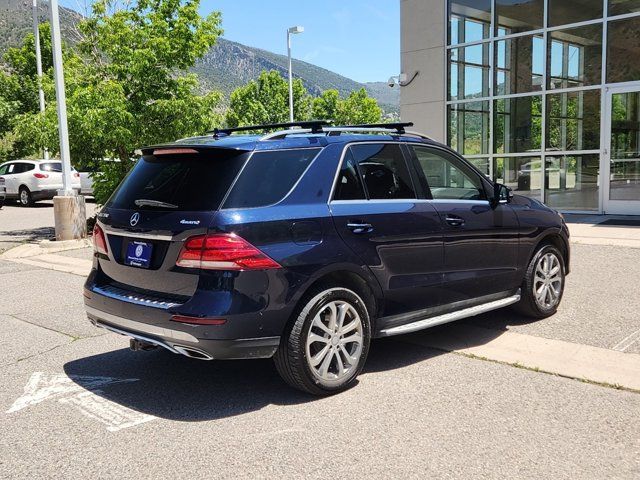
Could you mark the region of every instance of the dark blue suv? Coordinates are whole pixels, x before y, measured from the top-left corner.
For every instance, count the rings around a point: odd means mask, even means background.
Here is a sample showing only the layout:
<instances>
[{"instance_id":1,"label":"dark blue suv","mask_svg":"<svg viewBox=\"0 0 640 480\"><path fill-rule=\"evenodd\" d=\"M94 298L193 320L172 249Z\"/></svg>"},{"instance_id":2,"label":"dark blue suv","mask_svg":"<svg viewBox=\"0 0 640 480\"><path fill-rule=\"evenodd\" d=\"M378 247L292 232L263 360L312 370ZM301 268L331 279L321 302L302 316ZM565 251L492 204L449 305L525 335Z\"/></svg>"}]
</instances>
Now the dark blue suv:
<instances>
[{"instance_id":1,"label":"dark blue suv","mask_svg":"<svg viewBox=\"0 0 640 480\"><path fill-rule=\"evenodd\" d=\"M238 134L241 129L216 131L211 135L144 148L142 157L99 213L94 231L95 259L83 293L88 317L96 325L131 338L134 351L159 347L196 359L240 359L273 357L279 373L292 386L317 395L335 393L353 385L366 360L372 338L408 333L511 305L527 315L541 319L554 313L560 302L569 265L568 230L560 214L535 200L513 195L508 187L492 182L454 151L420 134L404 131L410 124L331 127L324 121L245 128L272 133Z\"/></svg>"}]
</instances>

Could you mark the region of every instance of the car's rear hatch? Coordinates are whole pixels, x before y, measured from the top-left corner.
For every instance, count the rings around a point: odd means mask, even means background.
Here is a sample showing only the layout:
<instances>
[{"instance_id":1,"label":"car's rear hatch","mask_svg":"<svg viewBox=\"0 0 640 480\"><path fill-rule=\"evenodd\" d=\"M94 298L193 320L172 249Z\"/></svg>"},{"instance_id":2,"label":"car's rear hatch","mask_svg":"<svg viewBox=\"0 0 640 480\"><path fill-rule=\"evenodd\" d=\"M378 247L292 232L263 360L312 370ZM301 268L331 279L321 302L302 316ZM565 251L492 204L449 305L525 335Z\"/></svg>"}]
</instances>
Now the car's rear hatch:
<instances>
[{"instance_id":1,"label":"car's rear hatch","mask_svg":"<svg viewBox=\"0 0 640 480\"><path fill-rule=\"evenodd\" d=\"M108 255L98 255L99 266L108 288L112 287L124 291L140 291L148 296L150 292L157 292L162 299L189 297L195 292L199 280L198 270L176 267L176 261L186 238L206 233L224 197L250 154L245 150L218 148L160 148L149 151L140 159L98 215L99 226L103 229L108 249Z\"/></svg>"},{"instance_id":2,"label":"car's rear hatch","mask_svg":"<svg viewBox=\"0 0 640 480\"><path fill-rule=\"evenodd\" d=\"M35 175L38 180L38 185L39 189L57 190L63 188L63 184L62 163L59 161L52 161L48 162L41 162L38 167L39 172L36 172ZM73 188L80 188L80 177L77 171L72 167L71 178L71 183Z\"/></svg>"}]
</instances>

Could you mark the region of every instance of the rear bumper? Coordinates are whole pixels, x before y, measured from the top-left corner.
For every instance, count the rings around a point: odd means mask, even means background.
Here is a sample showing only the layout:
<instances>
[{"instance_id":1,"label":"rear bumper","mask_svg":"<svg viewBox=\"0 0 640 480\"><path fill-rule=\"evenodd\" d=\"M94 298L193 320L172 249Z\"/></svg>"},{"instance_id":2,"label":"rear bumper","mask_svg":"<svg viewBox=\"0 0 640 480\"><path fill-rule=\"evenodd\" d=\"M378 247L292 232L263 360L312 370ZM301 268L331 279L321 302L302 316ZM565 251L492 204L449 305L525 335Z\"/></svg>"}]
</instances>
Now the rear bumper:
<instances>
[{"instance_id":1,"label":"rear bumper","mask_svg":"<svg viewBox=\"0 0 640 480\"><path fill-rule=\"evenodd\" d=\"M171 352L202 360L223 359L241 359L270 358L276 353L281 337L270 337L248 338L229 340L218 340L198 338L186 331L173 329L162 326L139 322L102 311L94 307L85 305L89 320L96 326L109 330L113 332L165 348Z\"/></svg>"}]
</instances>

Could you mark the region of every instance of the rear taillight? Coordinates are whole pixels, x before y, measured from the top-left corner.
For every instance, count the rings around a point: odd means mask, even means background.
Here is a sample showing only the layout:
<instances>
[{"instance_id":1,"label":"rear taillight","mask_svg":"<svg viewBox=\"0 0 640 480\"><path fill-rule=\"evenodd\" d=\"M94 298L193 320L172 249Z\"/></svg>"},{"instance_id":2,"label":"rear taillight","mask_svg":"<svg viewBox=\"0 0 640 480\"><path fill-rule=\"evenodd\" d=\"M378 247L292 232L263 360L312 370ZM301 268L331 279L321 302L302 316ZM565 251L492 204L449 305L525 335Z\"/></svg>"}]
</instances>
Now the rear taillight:
<instances>
[{"instance_id":1,"label":"rear taillight","mask_svg":"<svg viewBox=\"0 0 640 480\"><path fill-rule=\"evenodd\" d=\"M77 172L75 172L74 175L75 178L79 178L80 176L81 175Z\"/></svg>"},{"instance_id":2,"label":"rear taillight","mask_svg":"<svg viewBox=\"0 0 640 480\"><path fill-rule=\"evenodd\" d=\"M185 241L175 265L182 267L221 270L260 270L281 268L281 266L258 249L235 234L210 234L190 237Z\"/></svg>"},{"instance_id":3,"label":"rear taillight","mask_svg":"<svg viewBox=\"0 0 640 480\"><path fill-rule=\"evenodd\" d=\"M47 174L39 173L35 173L33 174L35 178L42 179L48 178L50 176Z\"/></svg>"},{"instance_id":4,"label":"rear taillight","mask_svg":"<svg viewBox=\"0 0 640 480\"><path fill-rule=\"evenodd\" d=\"M103 229L96 223L93 230L93 237L94 251L101 254L108 255L108 251L107 247L106 238Z\"/></svg>"}]
</instances>

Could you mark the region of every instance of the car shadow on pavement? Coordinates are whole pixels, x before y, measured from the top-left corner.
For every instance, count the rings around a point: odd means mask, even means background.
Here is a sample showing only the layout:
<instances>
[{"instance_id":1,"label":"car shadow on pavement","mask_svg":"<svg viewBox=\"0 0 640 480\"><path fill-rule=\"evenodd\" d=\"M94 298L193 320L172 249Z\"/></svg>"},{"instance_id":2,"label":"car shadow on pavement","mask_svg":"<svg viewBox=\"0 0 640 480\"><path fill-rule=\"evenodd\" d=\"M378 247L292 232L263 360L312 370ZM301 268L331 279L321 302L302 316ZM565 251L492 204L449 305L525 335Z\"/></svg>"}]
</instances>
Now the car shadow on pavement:
<instances>
[{"instance_id":1,"label":"car shadow on pavement","mask_svg":"<svg viewBox=\"0 0 640 480\"><path fill-rule=\"evenodd\" d=\"M4 207L13 207L21 209L29 208L27 209L49 208L53 208L53 201L49 201L37 202L34 203L28 207L23 207L16 201L10 200L12 201L5 202Z\"/></svg>"},{"instance_id":2,"label":"car shadow on pavement","mask_svg":"<svg viewBox=\"0 0 640 480\"><path fill-rule=\"evenodd\" d=\"M500 331L507 331L509 326L515 326L533 324L542 320L521 315L510 308L504 308L463 320L464 323L488 329Z\"/></svg>"},{"instance_id":3,"label":"car shadow on pavement","mask_svg":"<svg viewBox=\"0 0 640 480\"><path fill-rule=\"evenodd\" d=\"M65 373L74 381L106 399L140 412L158 417L179 421L206 421L246 414L272 404L281 405L293 405L319 400L319 398L292 389L280 378L271 360L199 361L173 354L162 349L144 352L134 352L127 349L120 349L71 361L64 365ZM406 336L373 340L369 355L363 374L395 370L443 355L446 351L419 344L420 336L446 330L450 326L445 325ZM507 325L524 320L509 312L500 322L505 328L498 330L488 330L477 337L477 343L484 343L502 334ZM132 381L104 386L97 390L90 386L91 378L97 376ZM495 323L495 312L491 317ZM480 323L484 318L478 317Z\"/></svg>"},{"instance_id":4,"label":"car shadow on pavement","mask_svg":"<svg viewBox=\"0 0 640 480\"><path fill-rule=\"evenodd\" d=\"M54 238L55 236L55 227L38 227L38 228L19 230L0 231L0 237L4 237L6 239L14 238L19 238L20 241L26 241L31 242Z\"/></svg>"},{"instance_id":5,"label":"car shadow on pavement","mask_svg":"<svg viewBox=\"0 0 640 480\"><path fill-rule=\"evenodd\" d=\"M259 410L270 404L291 405L310 401L316 398L290 388L280 379L271 360L206 361L194 360L159 349L145 352L136 352L126 349L120 349L72 361L64 365L65 374L82 386L85 377L112 377L116 379L138 380L125 383L117 383L92 391L108 400L146 414L178 421L203 421L236 416Z\"/></svg>"},{"instance_id":6,"label":"car shadow on pavement","mask_svg":"<svg viewBox=\"0 0 640 480\"><path fill-rule=\"evenodd\" d=\"M173 354L161 349L144 352L134 352L127 349L120 349L71 361L64 365L64 371L72 380L106 399L134 410L157 417L180 421L207 421L250 413L272 404L281 405L292 405L315 401L321 399L290 388L279 376L271 359L208 362L195 360ZM426 360L444 352L385 339L374 341L363 373L391 370ZM95 380L89 377L110 377L116 380L137 380L123 383L115 383L95 389L90 384Z\"/></svg>"}]
</instances>

